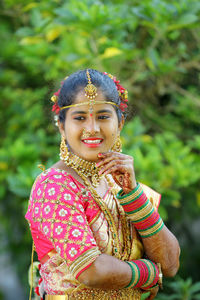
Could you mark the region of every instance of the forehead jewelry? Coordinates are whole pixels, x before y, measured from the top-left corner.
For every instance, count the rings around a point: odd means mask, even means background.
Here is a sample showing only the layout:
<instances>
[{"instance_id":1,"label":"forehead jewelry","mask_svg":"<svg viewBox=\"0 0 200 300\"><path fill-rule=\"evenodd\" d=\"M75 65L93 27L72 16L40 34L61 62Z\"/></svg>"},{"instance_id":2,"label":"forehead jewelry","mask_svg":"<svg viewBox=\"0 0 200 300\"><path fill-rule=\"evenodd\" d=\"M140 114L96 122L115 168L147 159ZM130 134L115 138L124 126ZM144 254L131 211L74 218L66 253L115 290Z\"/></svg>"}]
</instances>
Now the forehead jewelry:
<instances>
[{"instance_id":1,"label":"forehead jewelry","mask_svg":"<svg viewBox=\"0 0 200 300\"><path fill-rule=\"evenodd\" d=\"M58 99L60 92L61 88L56 92L54 94L51 98L51 100L54 104L52 110L56 115L57 116L58 116L60 111L64 109L74 107L78 107L84 105L89 105L89 112L91 117L93 113L93 105L96 104L110 104L119 108L123 111L122 108L122 104L125 105L124 103L118 104L114 102L105 100L95 100L95 98L97 95L97 88L92 84L90 75L88 70L86 70L87 80L88 78L88 83L84 89L85 91L85 95L89 100L90 101L85 101L80 103L72 104L66 106L60 107L58 104ZM60 84L63 85L64 81ZM67 78L69 77L65 77L65 81ZM114 81L115 83L117 82L118 84L118 81ZM120 85L119 87L122 89L122 88ZM103 73L106 74L107 76L107 73ZM108 74L111 76L113 75ZM113 76L114 79L113 80L116 78L114 77Z\"/></svg>"},{"instance_id":2,"label":"forehead jewelry","mask_svg":"<svg viewBox=\"0 0 200 300\"><path fill-rule=\"evenodd\" d=\"M84 88L85 92L85 96L89 99L89 111L91 117L93 113L93 106L95 103L95 99L97 95L97 88L92 84L90 75L88 70L87 69L86 73L88 81L88 83L86 87Z\"/></svg>"}]
</instances>

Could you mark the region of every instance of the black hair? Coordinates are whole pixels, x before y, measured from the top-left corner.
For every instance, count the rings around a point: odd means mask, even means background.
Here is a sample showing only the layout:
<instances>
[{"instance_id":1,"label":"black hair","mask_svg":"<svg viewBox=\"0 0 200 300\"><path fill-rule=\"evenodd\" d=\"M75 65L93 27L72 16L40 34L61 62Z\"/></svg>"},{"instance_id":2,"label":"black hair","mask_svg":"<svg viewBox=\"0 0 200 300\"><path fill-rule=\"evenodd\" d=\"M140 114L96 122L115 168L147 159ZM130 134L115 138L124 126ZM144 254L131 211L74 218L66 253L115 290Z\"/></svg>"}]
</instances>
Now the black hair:
<instances>
[{"instance_id":1,"label":"black hair","mask_svg":"<svg viewBox=\"0 0 200 300\"><path fill-rule=\"evenodd\" d=\"M64 81L59 93L58 102L59 107L67 106L73 104L77 94L79 92L88 84L88 79L86 73L87 70L81 70L72 74L67 78ZM93 69L88 69L91 78L91 82L98 88L100 89L107 101L113 102L120 105L120 100L117 88L113 80L107 75L103 74L103 73ZM64 109L59 112L59 122L65 122L66 110L68 109ZM122 111L116 106L114 106L117 114L118 120L120 122L122 118Z\"/></svg>"}]
</instances>

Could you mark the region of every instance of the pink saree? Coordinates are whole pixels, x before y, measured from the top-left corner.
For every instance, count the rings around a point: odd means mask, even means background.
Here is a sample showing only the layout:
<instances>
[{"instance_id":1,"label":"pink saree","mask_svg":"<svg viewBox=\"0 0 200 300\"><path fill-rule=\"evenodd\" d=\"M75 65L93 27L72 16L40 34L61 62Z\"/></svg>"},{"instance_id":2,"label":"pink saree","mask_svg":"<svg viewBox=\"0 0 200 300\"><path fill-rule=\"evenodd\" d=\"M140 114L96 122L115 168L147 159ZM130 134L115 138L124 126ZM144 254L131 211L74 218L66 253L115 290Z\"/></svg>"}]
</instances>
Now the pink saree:
<instances>
[{"instance_id":1,"label":"pink saree","mask_svg":"<svg viewBox=\"0 0 200 300\"><path fill-rule=\"evenodd\" d=\"M111 290L107 291L96 289L92 290L85 286L81 285L77 278L84 270L88 268L101 253L105 253L109 255L114 255L113 250L112 235L107 221L104 215L88 190L68 173L57 169L51 168L39 175L33 186L29 202L28 210L25 216L29 223L38 258L41 261L43 257L54 249L57 252L42 265L40 271L46 293L50 295L70 295L68 299L77 299L79 294L82 298L79 299L140 299L141 293L139 289L122 289L118 291ZM102 200L106 204L112 215L118 231L118 237L121 249L125 248L122 231L123 230L118 208L119 204L113 192L110 188ZM143 254L143 247L135 228L130 224L131 232L131 248L129 260L142 258ZM143 189L155 207L159 207L160 195L143 184ZM114 189L118 192L118 188L115 184Z\"/></svg>"}]
</instances>

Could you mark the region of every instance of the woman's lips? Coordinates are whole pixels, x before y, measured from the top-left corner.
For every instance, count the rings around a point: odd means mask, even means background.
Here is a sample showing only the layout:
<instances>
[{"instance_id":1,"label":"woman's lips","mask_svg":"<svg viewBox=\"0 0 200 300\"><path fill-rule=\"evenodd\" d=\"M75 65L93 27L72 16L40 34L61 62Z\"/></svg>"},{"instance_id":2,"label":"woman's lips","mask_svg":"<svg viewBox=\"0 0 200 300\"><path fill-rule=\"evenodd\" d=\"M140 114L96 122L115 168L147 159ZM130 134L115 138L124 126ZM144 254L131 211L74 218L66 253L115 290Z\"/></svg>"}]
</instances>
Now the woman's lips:
<instances>
[{"instance_id":1,"label":"woman's lips","mask_svg":"<svg viewBox=\"0 0 200 300\"><path fill-rule=\"evenodd\" d=\"M102 144L103 140L104 139L98 138L92 138L88 139L83 139L82 141L84 144L85 145L90 148L93 148L98 147Z\"/></svg>"}]
</instances>

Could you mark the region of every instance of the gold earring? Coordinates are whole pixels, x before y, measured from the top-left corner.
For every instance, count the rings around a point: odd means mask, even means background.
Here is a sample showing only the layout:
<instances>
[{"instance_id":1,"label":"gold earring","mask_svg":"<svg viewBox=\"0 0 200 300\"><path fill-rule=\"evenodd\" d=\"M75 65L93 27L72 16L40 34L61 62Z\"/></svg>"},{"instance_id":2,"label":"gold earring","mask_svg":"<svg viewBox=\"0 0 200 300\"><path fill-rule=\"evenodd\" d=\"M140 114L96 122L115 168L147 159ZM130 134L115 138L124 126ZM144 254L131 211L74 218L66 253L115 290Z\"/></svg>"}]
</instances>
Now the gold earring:
<instances>
[{"instance_id":1,"label":"gold earring","mask_svg":"<svg viewBox=\"0 0 200 300\"><path fill-rule=\"evenodd\" d=\"M66 161L68 160L69 156L69 154L68 147L67 147L65 138L62 134L60 146L60 159Z\"/></svg>"},{"instance_id":2,"label":"gold earring","mask_svg":"<svg viewBox=\"0 0 200 300\"><path fill-rule=\"evenodd\" d=\"M118 135L117 139L116 139L114 144L111 149L112 151L117 152L122 152L122 143L120 137L120 135Z\"/></svg>"}]
</instances>

